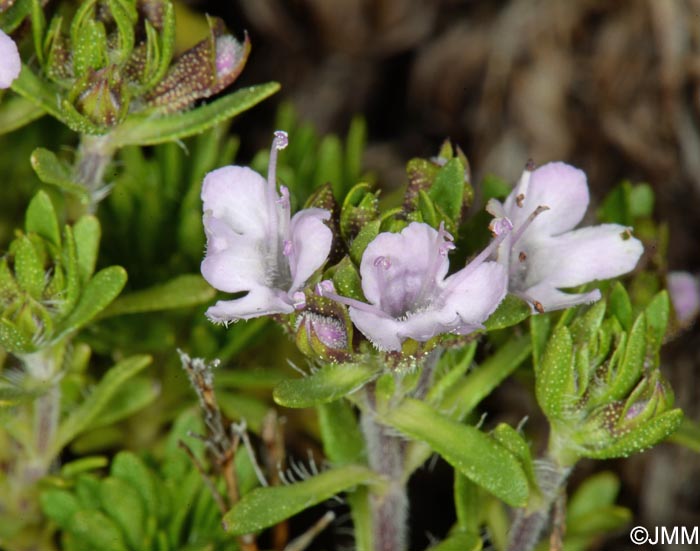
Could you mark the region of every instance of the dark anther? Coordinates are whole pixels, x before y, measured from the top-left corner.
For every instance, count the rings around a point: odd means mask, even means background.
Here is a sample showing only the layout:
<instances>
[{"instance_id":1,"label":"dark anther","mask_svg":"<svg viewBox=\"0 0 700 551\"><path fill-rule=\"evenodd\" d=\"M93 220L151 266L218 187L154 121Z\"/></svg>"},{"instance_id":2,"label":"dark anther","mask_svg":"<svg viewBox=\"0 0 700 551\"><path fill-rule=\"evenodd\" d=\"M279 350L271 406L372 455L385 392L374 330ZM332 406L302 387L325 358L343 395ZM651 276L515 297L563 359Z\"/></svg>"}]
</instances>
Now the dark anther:
<instances>
[{"instance_id":1,"label":"dark anther","mask_svg":"<svg viewBox=\"0 0 700 551\"><path fill-rule=\"evenodd\" d=\"M544 308L542 304L538 301L534 301L533 304L534 307L538 313L544 313Z\"/></svg>"},{"instance_id":2,"label":"dark anther","mask_svg":"<svg viewBox=\"0 0 700 551\"><path fill-rule=\"evenodd\" d=\"M516 203L518 207L522 208L524 199L525 199L525 195L521 193L522 194L520 194L516 196Z\"/></svg>"},{"instance_id":3,"label":"dark anther","mask_svg":"<svg viewBox=\"0 0 700 551\"><path fill-rule=\"evenodd\" d=\"M527 254L523 251L521 251L518 256L519 261L524 263L527 258Z\"/></svg>"}]
</instances>

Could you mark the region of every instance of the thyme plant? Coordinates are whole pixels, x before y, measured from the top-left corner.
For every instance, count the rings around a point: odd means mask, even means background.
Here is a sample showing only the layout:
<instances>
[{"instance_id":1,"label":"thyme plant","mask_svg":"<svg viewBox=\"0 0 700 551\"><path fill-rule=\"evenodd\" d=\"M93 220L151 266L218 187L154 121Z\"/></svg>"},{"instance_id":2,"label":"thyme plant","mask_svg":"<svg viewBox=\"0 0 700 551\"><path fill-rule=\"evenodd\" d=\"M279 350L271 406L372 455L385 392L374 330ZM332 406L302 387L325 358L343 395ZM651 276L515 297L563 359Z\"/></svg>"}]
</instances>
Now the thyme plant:
<instances>
[{"instance_id":1,"label":"thyme plant","mask_svg":"<svg viewBox=\"0 0 700 551\"><path fill-rule=\"evenodd\" d=\"M579 460L625 458L657 445L684 424L685 444L697 447L696 427L684 419L662 370L661 345L697 312L697 281L679 274L667 278L676 298L672 305L665 285L665 228L653 221L653 195L648 186L623 183L601 205L598 224L578 226L593 217L586 173L566 163L527 164L514 186L491 177L475 184L464 152L447 140L434 158L409 160L402 192L380 198L381 185L361 169L366 130L362 119L354 120L346 138L319 136L283 106L270 150L257 154L249 166L231 165L239 142L228 135L229 120L279 90L276 82L228 91L244 67L252 45L229 34L220 20L207 18L205 39L176 54L175 6L168 0L95 0L56 2L0 0L0 88L0 132L22 144L31 128L50 128L46 114L70 131L72 151L36 146L26 160L38 180L20 229L3 246L0 277L0 545L8 550L53 549L88 551L304 549L337 518L332 511L289 534L289 519L342 493L349 508L354 546L363 551L401 551L412 548L408 526L415 520L407 490L412 475L436 454L454 469L454 503L434 504L442 511L455 510L456 523L431 549L531 551L549 536L550 549L588 549L598 537L627 525L631 512L614 504L620 481L605 471L588 478L566 501L567 483ZM516 426L478 417L482 401L516 371L547 421L548 439L539 447L525 420ZM324 455L300 465L287 452L282 416L292 408L316 410L310 434L320 442Z\"/></svg>"}]
</instances>

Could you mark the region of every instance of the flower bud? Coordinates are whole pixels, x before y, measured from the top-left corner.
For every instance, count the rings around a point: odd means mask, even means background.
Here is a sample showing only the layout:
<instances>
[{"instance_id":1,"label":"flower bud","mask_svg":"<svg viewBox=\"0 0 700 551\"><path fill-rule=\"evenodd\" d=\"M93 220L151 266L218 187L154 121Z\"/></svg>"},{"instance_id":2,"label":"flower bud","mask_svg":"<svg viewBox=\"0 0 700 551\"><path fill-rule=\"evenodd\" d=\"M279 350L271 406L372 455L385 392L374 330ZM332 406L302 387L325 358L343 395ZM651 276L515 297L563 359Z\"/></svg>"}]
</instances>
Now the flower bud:
<instances>
[{"instance_id":1,"label":"flower bud","mask_svg":"<svg viewBox=\"0 0 700 551\"><path fill-rule=\"evenodd\" d=\"M296 326L296 343L299 349L309 358L325 361L341 362L347 360L351 354L352 325L346 311L341 305L321 296L309 294L304 309L298 316Z\"/></svg>"},{"instance_id":2,"label":"flower bud","mask_svg":"<svg viewBox=\"0 0 700 551\"><path fill-rule=\"evenodd\" d=\"M174 112L190 107L196 100L206 98L218 93L234 82L244 67L250 51L250 43L247 34L242 44L232 36L226 33L222 21L214 19L211 23L211 35L175 59L167 74L154 89L147 94L146 100L149 105L154 106L165 112Z\"/></svg>"},{"instance_id":3,"label":"flower bud","mask_svg":"<svg viewBox=\"0 0 700 551\"><path fill-rule=\"evenodd\" d=\"M126 114L125 89L124 83L117 70L115 65L95 71L90 71L84 84L75 101L76 109L95 124L102 127L112 127L120 123Z\"/></svg>"},{"instance_id":4,"label":"flower bud","mask_svg":"<svg viewBox=\"0 0 700 551\"><path fill-rule=\"evenodd\" d=\"M643 378L628 398L623 408L615 427L620 430L628 430L636 427L655 416L659 415L672 408L674 400L674 395L670 385L657 368L648 376Z\"/></svg>"}]
</instances>

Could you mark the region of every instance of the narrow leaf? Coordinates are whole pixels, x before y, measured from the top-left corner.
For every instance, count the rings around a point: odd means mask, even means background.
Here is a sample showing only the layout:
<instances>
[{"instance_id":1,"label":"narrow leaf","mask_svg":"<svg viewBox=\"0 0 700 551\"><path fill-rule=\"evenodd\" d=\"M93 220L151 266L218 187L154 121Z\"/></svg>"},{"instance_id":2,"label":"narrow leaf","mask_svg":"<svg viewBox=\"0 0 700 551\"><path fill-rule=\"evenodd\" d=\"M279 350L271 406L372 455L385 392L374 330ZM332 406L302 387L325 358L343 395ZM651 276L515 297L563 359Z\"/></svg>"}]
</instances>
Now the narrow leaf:
<instances>
[{"instance_id":1,"label":"narrow leaf","mask_svg":"<svg viewBox=\"0 0 700 551\"><path fill-rule=\"evenodd\" d=\"M354 465L342 467L324 472L305 481L285 486L258 488L245 495L224 517L223 521L225 530L235 535L242 535L256 532L280 522L312 506L322 502L341 492L363 484L382 484L382 479L375 473L367 468Z\"/></svg>"},{"instance_id":2,"label":"narrow leaf","mask_svg":"<svg viewBox=\"0 0 700 551\"><path fill-rule=\"evenodd\" d=\"M56 330L60 337L77 330L89 322L107 306L120 293L126 282L127 276L125 270L119 266L111 266L100 271L90 280L82 292L78 303L75 308Z\"/></svg>"},{"instance_id":3,"label":"narrow leaf","mask_svg":"<svg viewBox=\"0 0 700 551\"><path fill-rule=\"evenodd\" d=\"M165 283L128 294L117 299L99 315L100 319L119 315L148 312L190 307L205 303L213 299L216 292L200 275L186 274L177 277Z\"/></svg>"},{"instance_id":4,"label":"narrow leaf","mask_svg":"<svg viewBox=\"0 0 700 551\"><path fill-rule=\"evenodd\" d=\"M144 115L131 117L114 131L112 137L113 146L119 148L129 145L153 145L184 138L200 133L251 108L279 90L279 83L271 82L242 89L212 102L187 112L156 118Z\"/></svg>"},{"instance_id":5,"label":"narrow leaf","mask_svg":"<svg viewBox=\"0 0 700 551\"><path fill-rule=\"evenodd\" d=\"M152 360L150 356L135 356L121 361L111 368L104 376L89 395L59 426L50 456L54 457L72 440L87 428L90 424L102 411L124 382L128 380L146 367Z\"/></svg>"},{"instance_id":6,"label":"narrow leaf","mask_svg":"<svg viewBox=\"0 0 700 551\"><path fill-rule=\"evenodd\" d=\"M56 246L60 246L60 232L56 213L52 203L48 195L44 192L40 190L31 201L27 209L25 226L27 233L36 233Z\"/></svg>"},{"instance_id":7,"label":"narrow leaf","mask_svg":"<svg viewBox=\"0 0 700 551\"><path fill-rule=\"evenodd\" d=\"M295 408L303 408L334 401L357 390L376 376L379 370L377 367L360 364L328 364L317 372L303 378L286 380L279 383L273 393L274 400L280 405Z\"/></svg>"},{"instance_id":8,"label":"narrow leaf","mask_svg":"<svg viewBox=\"0 0 700 551\"><path fill-rule=\"evenodd\" d=\"M525 505L528 497L528 480L518 460L509 452L475 427L465 425L444 416L423 402L408 398L381 420L411 437L426 442L449 463L471 480L511 506L519 507Z\"/></svg>"}]
</instances>

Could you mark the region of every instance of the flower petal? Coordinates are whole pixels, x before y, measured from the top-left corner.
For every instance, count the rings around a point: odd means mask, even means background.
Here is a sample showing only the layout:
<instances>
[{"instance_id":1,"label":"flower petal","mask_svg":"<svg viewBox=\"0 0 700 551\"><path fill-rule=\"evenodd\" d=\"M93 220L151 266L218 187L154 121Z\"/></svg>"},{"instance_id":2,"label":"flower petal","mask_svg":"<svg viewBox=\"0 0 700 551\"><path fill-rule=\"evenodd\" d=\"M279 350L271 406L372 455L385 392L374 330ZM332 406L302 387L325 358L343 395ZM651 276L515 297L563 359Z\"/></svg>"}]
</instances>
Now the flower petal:
<instances>
[{"instance_id":1,"label":"flower petal","mask_svg":"<svg viewBox=\"0 0 700 551\"><path fill-rule=\"evenodd\" d=\"M508 287L508 277L506 269L500 264L496 262L484 262L475 268L465 277L461 276L464 270L470 269L469 265L462 270L449 277L445 282L448 289L443 296L444 305L441 311L453 313L460 317L460 325L475 327L481 325L496 309L506 295ZM459 283L449 290L449 283L459 279Z\"/></svg>"},{"instance_id":2,"label":"flower petal","mask_svg":"<svg viewBox=\"0 0 700 551\"><path fill-rule=\"evenodd\" d=\"M0 30L0 88L9 88L14 80L19 76L21 69L21 61L17 47L12 38Z\"/></svg>"},{"instance_id":3,"label":"flower petal","mask_svg":"<svg viewBox=\"0 0 700 551\"><path fill-rule=\"evenodd\" d=\"M302 210L295 214L291 221L290 233L293 255L290 259L290 268L293 280L290 290L292 292L302 287L312 274L326 262L331 246L333 237L332 230L323 222L330 219L330 212L323 209L314 208Z\"/></svg>"},{"instance_id":4,"label":"flower petal","mask_svg":"<svg viewBox=\"0 0 700 551\"><path fill-rule=\"evenodd\" d=\"M220 301L206 311L206 315L213 323L226 323L274 314L288 314L294 312L294 307L286 301L284 293L262 286L254 287L246 296L234 300Z\"/></svg>"},{"instance_id":5,"label":"flower petal","mask_svg":"<svg viewBox=\"0 0 700 551\"><path fill-rule=\"evenodd\" d=\"M249 239L234 232L223 220L215 218L209 214L204 214L204 225L207 236L207 253L201 264L201 273L208 283L219 290L231 293L245 291L257 286L264 282L267 277L264 258L257 240Z\"/></svg>"},{"instance_id":6,"label":"flower petal","mask_svg":"<svg viewBox=\"0 0 700 551\"><path fill-rule=\"evenodd\" d=\"M542 283L529 289L524 293L516 293L529 302L536 300L542 307L543 311L548 312L572 307L597 301L601 299L601 294L599 290L595 289L587 293L578 294L572 293L566 293L559 290L546 283ZM532 313L538 313L537 309L532 304Z\"/></svg>"},{"instance_id":7,"label":"flower petal","mask_svg":"<svg viewBox=\"0 0 700 551\"><path fill-rule=\"evenodd\" d=\"M398 334L400 322L396 320L386 317L371 312L350 307L349 312L350 317L354 324L363 334L368 339L380 350L385 351L397 351L401 349L402 340Z\"/></svg>"},{"instance_id":8,"label":"flower petal","mask_svg":"<svg viewBox=\"0 0 700 551\"><path fill-rule=\"evenodd\" d=\"M531 236L538 235L553 236L572 229L583 219L589 203L589 194L586 175L583 171L562 162L544 164L532 172L526 190L522 191L517 186L506 201L506 205L511 205L507 212L516 230L538 206L546 206L550 209L541 213L521 237L526 242ZM522 207L518 207L514 197L523 192Z\"/></svg>"},{"instance_id":9,"label":"flower petal","mask_svg":"<svg viewBox=\"0 0 700 551\"><path fill-rule=\"evenodd\" d=\"M603 280L622 275L634 269L643 251L643 244L638 240L628 235L628 229L623 226L615 224L605 224L597 226L583 228L535 243L530 243L526 251L527 257L526 261L528 268L523 287L527 288L545 282L550 286L556 288L573 287L597 280Z\"/></svg>"},{"instance_id":10,"label":"flower petal","mask_svg":"<svg viewBox=\"0 0 700 551\"><path fill-rule=\"evenodd\" d=\"M277 224L271 219L271 213L277 213L276 204L277 196L268 197L267 182L257 173L247 167L235 166L227 166L208 173L204 179L201 194L204 212L210 212L212 216L226 222L234 232L255 239L270 240L277 238Z\"/></svg>"},{"instance_id":11,"label":"flower petal","mask_svg":"<svg viewBox=\"0 0 700 551\"><path fill-rule=\"evenodd\" d=\"M369 302L379 306L384 312L399 318L419 302L420 295L426 291L433 291L446 274L450 265L446 255L441 253L441 247L444 243L444 238L435 230L427 224L413 222L399 233L381 233L368 245L363 255L360 267L363 291Z\"/></svg>"}]
</instances>

